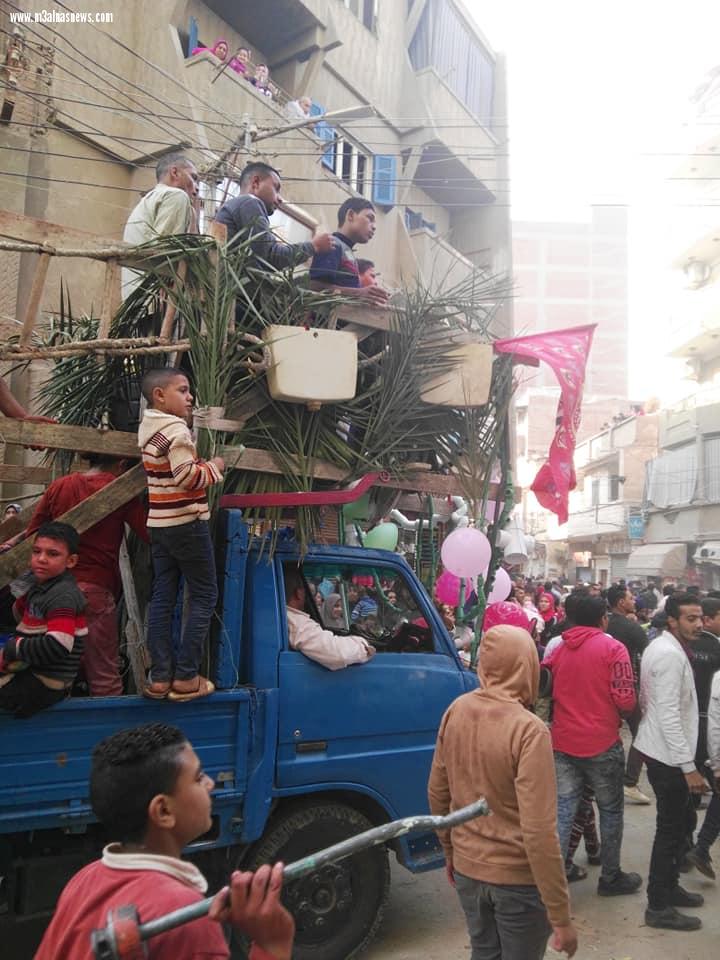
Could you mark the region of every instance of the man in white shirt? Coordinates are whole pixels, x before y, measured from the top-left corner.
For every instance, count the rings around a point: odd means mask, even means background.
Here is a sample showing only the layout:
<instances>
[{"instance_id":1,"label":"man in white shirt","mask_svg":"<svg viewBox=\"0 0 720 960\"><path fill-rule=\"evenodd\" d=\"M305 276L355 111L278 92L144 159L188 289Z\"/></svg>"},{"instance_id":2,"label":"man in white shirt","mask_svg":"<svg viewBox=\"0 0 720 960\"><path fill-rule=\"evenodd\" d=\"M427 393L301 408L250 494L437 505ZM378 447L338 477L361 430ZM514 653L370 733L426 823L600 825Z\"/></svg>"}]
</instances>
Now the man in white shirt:
<instances>
[{"instance_id":1,"label":"man in white shirt","mask_svg":"<svg viewBox=\"0 0 720 960\"><path fill-rule=\"evenodd\" d=\"M669 596L666 603L667 627L648 647L642 657L640 695L642 715L635 743L636 749L646 757L648 778L655 794L657 806L656 830L649 871L645 919L647 926L686 931L700 929L701 919L680 913L676 907L702 906L703 896L680 888L678 866L683 854L691 805L690 793L703 793L706 788L704 777L696 768L695 759L699 720L697 698L690 658L690 646L703 629L702 609L697 597L689 595Z\"/></svg>"},{"instance_id":2,"label":"man in white shirt","mask_svg":"<svg viewBox=\"0 0 720 960\"><path fill-rule=\"evenodd\" d=\"M159 159L156 168L157 185L142 197L131 213L126 224L123 236L125 242L135 245L140 245L160 237L197 232L197 224L193 203L198 195L199 177L194 164L182 154L174 153ZM122 268L122 296L124 301L133 292L142 280L142 274L132 269Z\"/></svg>"},{"instance_id":3,"label":"man in white shirt","mask_svg":"<svg viewBox=\"0 0 720 960\"><path fill-rule=\"evenodd\" d=\"M366 640L359 636L347 635L338 635L324 628L305 611L306 599L306 589L302 575L298 568L287 564L284 569L284 579L289 641L292 649L296 650L330 670L338 670L353 664L367 662L375 654L375 648Z\"/></svg>"}]
</instances>

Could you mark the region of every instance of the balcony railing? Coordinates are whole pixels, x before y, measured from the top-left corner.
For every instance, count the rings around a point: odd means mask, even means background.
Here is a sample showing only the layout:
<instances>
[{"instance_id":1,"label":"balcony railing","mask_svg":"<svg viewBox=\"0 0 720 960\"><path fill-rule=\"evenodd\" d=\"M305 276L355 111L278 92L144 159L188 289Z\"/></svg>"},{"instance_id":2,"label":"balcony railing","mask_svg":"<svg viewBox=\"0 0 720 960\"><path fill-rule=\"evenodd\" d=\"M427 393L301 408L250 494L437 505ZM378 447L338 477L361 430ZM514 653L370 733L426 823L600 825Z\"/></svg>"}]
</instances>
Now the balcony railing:
<instances>
[{"instance_id":1,"label":"balcony railing","mask_svg":"<svg viewBox=\"0 0 720 960\"><path fill-rule=\"evenodd\" d=\"M628 515L632 505L622 502L598 505L587 509L572 512L568 521L568 539L578 539L621 532L626 530Z\"/></svg>"}]
</instances>

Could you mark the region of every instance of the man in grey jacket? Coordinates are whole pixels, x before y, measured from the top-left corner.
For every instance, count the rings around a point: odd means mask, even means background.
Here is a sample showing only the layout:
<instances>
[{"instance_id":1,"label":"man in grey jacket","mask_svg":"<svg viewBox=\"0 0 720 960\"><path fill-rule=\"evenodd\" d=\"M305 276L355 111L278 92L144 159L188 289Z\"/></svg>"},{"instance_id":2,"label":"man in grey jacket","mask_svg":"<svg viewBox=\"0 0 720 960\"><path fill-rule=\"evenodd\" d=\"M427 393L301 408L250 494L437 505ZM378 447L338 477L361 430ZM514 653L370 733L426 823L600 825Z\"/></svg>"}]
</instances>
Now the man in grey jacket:
<instances>
[{"instance_id":1,"label":"man in grey jacket","mask_svg":"<svg viewBox=\"0 0 720 960\"><path fill-rule=\"evenodd\" d=\"M333 245L333 236L328 233L317 234L311 241L289 244L279 241L272 232L269 218L281 204L281 181L278 171L267 163L258 161L247 163L240 176L240 195L227 201L219 210L216 216L216 222L227 226L227 240L249 238L257 264L261 268L283 269L297 265L319 253L329 252Z\"/></svg>"},{"instance_id":2,"label":"man in grey jacket","mask_svg":"<svg viewBox=\"0 0 720 960\"><path fill-rule=\"evenodd\" d=\"M686 891L678 884L679 872L678 867L684 848L688 820L691 815L691 793L703 793L706 788L705 779L694 764L698 733L698 705L692 668L690 646L703 629L702 609L697 597L689 595L669 596L666 605L667 629L654 640L643 654L640 683L640 699L642 715L635 743L636 749L646 757L648 779L656 796L657 810L656 829L648 877L648 906L645 915L647 926L686 931L700 929L700 918L680 913L676 907L702 906L703 895Z\"/></svg>"}]
</instances>

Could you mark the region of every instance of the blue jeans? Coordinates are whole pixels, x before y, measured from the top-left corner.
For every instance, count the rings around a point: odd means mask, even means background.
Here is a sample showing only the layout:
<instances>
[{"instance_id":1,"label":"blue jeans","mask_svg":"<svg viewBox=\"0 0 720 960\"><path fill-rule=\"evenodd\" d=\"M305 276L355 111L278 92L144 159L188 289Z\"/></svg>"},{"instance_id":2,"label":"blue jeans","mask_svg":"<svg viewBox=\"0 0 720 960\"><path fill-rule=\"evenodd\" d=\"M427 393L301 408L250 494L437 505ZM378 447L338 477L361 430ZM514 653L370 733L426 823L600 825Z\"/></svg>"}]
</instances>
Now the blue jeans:
<instances>
[{"instance_id":1,"label":"blue jeans","mask_svg":"<svg viewBox=\"0 0 720 960\"><path fill-rule=\"evenodd\" d=\"M618 742L602 754L591 757L576 757L556 751L554 755L558 797L558 831L563 858L567 857L572 828L585 785L591 787L594 792L599 812L599 821L601 844L601 877L610 883L620 871L620 854L623 834L624 816L624 796L623 785L625 761L622 745Z\"/></svg>"},{"instance_id":2,"label":"blue jeans","mask_svg":"<svg viewBox=\"0 0 720 960\"><path fill-rule=\"evenodd\" d=\"M207 521L197 520L180 526L161 528L149 528L154 574L154 580L148 620L148 645L151 657L151 676L153 681L169 681L173 679L191 679L198 675L204 642L217 601L218 591L213 546ZM189 610L176 660L172 643L172 614L177 601L179 579L182 574L189 591Z\"/></svg>"},{"instance_id":3,"label":"blue jeans","mask_svg":"<svg viewBox=\"0 0 720 960\"><path fill-rule=\"evenodd\" d=\"M546 910L536 886L527 885L506 885L492 884L470 878L454 871L456 889L466 918L471 944L471 960L543 960L551 929Z\"/></svg>"}]
</instances>

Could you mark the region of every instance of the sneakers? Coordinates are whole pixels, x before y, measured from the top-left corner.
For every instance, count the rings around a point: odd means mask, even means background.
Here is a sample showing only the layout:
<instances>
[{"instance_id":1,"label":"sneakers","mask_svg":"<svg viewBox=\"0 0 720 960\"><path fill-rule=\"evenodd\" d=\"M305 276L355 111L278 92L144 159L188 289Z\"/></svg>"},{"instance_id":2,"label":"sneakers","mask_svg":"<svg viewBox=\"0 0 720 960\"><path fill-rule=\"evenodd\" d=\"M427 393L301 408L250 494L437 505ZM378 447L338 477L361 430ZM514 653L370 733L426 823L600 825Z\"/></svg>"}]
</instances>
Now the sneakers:
<instances>
[{"instance_id":1,"label":"sneakers","mask_svg":"<svg viewBox=\"0 0 720 960\"><path fill-rule=\"evenodd\" d=\"M641 805L648 805L652 803L651 799L641 791L637 785L626 786L624 788L624 794L625 800Z\"/></svg>"},{"instance_id":2,"label":"sneakers","mask_svg":"<svg viewBox=\"0 0 720 960\"><path fill-rule=\"evenodd\" d=\"M626 873L622 871L618 872L611 882L601 877L598 882L597 892L599 896L619 896L632 894L639 890L642 885L642 879L640 875L632 872Z\"/></svg>"},{"instance_id":3,"label":"sneakers","mask_svg":"<svg viewBox=\"0 0 720 960\"><path fill-rule=\"evenodd\" d=\"M696 846L687 852L686 859L702 874L712 880L716 880L716 875L712 864L712 860L709 854L702 851Z\"/></svg>"},{"instance_id":4,"label":"sneakers","mask_svg":"<svg viewBox=\"0 0 720 960\"><path fill-rule=\"evenodd\" d=\"M671 891L670 898L670 905L673 907L701 907L704 903L704 898L702 894L688 891L678 885Z\"/></svg>"},{"instance_id":5,"label":"sneakers","mask_svg":"<svg viewBox=\"0 0 720 960\"><path fill-rule=\"evenodd\" d=\"M700 918L683 914L678 911L675 907L670 906L662 910L656 910L646 909L645 914L645 919L646 925L650 927L682 931L691 931L700 929L702 925Z\"/></svg>"}]
</instances>

